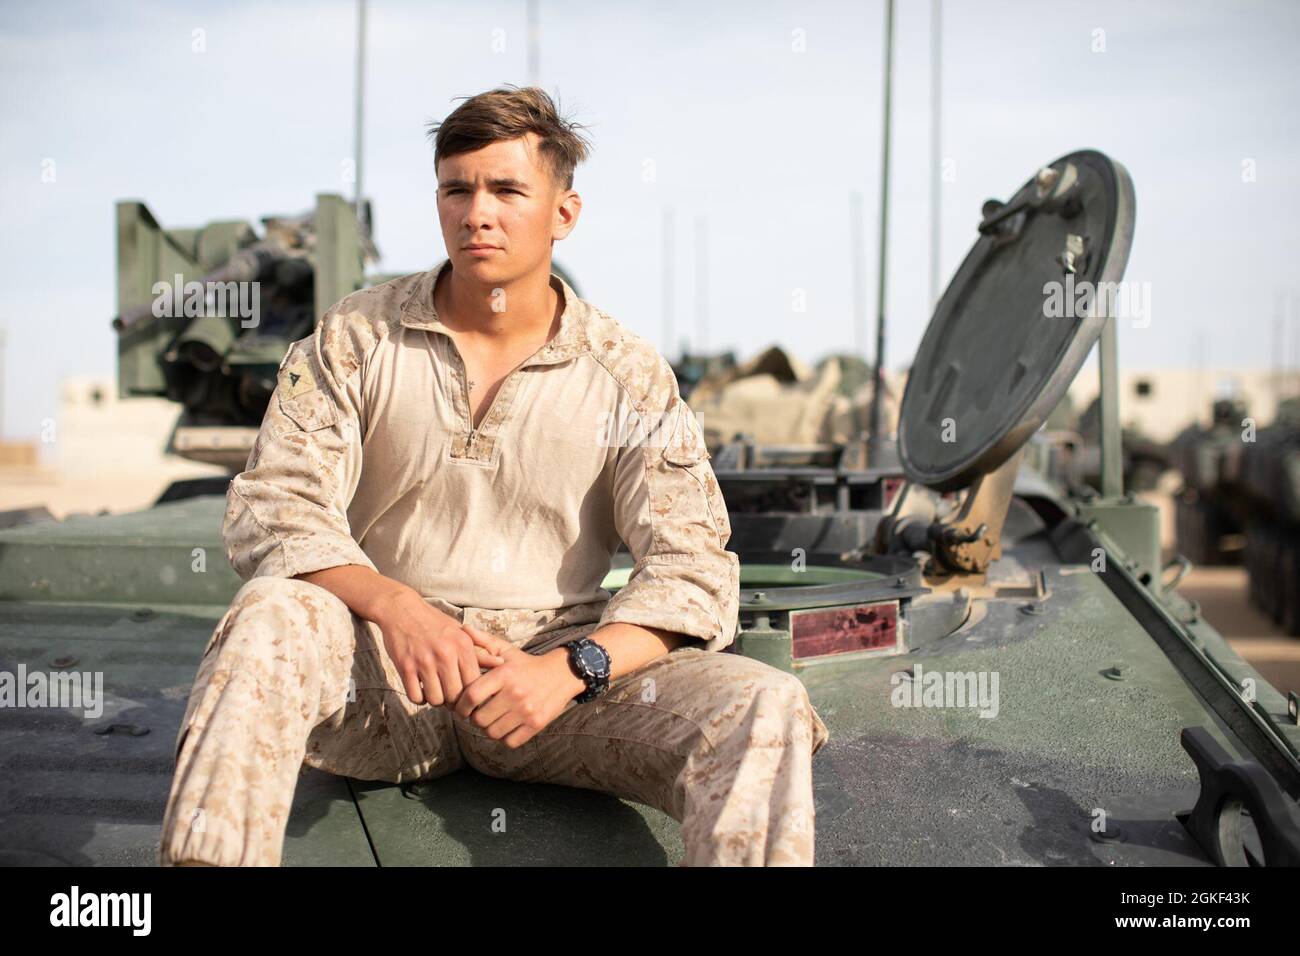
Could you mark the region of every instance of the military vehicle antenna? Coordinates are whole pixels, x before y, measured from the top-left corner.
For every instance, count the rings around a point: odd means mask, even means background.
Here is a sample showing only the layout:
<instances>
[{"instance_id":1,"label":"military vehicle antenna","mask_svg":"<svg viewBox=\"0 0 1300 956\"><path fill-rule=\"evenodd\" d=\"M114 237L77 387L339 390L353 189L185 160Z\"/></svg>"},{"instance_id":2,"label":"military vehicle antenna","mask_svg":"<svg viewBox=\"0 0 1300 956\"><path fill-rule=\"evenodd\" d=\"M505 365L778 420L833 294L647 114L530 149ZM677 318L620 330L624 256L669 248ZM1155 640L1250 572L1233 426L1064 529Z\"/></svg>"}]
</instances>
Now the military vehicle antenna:
<instances>
[{"instance_id":1,"label":"military vehicle antenna","mask_svg":"<svg viewBox=\"0 0 1300 956\"><path fill-rule=\"evenodd\" d=\"M865 251L865 237L863 203L862 193L855 189L850 192L850 219L854 339L855 351L864 361L868 360L866 345L866 280L864 267Z\"/></svg>"},{"instance_id":2,"label":"military vehicle antenna","mask_svg":"<svg viewBox=\"0 0 1300 956\"><path fill-rule=\"evenodd\" d=\"M940 241L941 229L941 103L942 81L942 0L932 0L931 31L931 64L932 68L931 89L931 248L930 275L930 304L932 311L939 300L941 257Z\"/></svg>"},{"instance_id":3,"label":"military vehicle antenna","mask_svg":"<svg viewBox=\"0 0 1300 956\"><path fill-rule=\"evenodd\" d=\"M885 347L885 316L887 249L888 208L892 78L894 0L886 1L884 89L880 219L876 343L874 362L871 426L868 442L868 463L873 467L879 465L882 443L883 418L882 397L884 377Z\"/></svg>"},{"instance_id":4,"label":"military vehicle antenna","mask_svg":"<svg viewBox=\"0 0 1300 956\"><path fill-rule=\"evenodd\" d=\"M696 313L695 333L691 348L702 354L708 349L708 300L709 296L708 283L708 233L706 216L702 213L696 215L695 226L696 266L695 271Z\"/></svg>"},{"instance_id":5,"label":"military vehicle antenna","mask_svg":"<svg viewBox=\"0 0 1300 956\"><path fill-rule=\"evenodd\" d=\"M365 39L366 29L366 0L358 0L358 18L356 68L356 87L354 145L355 183L354 202L359 228L363 234L368 232L369 225L367 211L363 206L363 185L362 172L363 150L364 84Z\"/></svg>"},{"instance_id":6,"label":"military vehicle antenna","mask_svg":"<svg viewBox=\"0 0 1300 956\"><path fill-rule=\"evenodd\" d=\"M673 344L675 296L674 255L674 209L670 204L663 207L662 226L662 250L663 348L665 355L671 354Z\"/></svg>"}]
</instances>

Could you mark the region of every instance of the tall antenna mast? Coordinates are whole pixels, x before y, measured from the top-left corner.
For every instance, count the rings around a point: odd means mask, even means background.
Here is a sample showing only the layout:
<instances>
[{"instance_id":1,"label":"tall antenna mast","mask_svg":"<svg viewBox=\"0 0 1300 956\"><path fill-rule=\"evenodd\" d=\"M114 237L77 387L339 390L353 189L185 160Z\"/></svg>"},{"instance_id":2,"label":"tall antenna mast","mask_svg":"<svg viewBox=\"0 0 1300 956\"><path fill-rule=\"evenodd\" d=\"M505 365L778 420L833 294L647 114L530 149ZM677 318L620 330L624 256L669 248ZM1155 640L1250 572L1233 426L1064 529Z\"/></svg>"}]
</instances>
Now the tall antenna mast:
<instances>
[{"instance_id":1,"label":"tall antenna mast","mask_svg":"<svg viewBox=\"0 0 1300 956\"><path fill-rule=\"evenodd\" d=\"M931 34L932 48L931 53L932 69L931 92L931 251L930 274L930 304L932 311L937 304L940 293L941 243L940 239L941 217L941 166L942 162L941 145L942 42L942 0L932 0Z\"/></svg>"},{"instance_id":2,"label":"tall antenna mast","mask_svg":"<svg viewBox=\"0 0 1300 956\"><path fill-rule=\"evenodd\" d=\"M887 286L887 247L892 80L894 0L886 0L884 87L879 252L876 343L871 414L871 427L868 443L868 466L879 466L882 446L883 414L882 395L884 383L885 345L885 306Z\"/></svg>"},{"instance_id":3,"label":"tall antenna mast","mask_svg":"<svg viewBox=\"0 0 1300 956\"><path fill-rule=\"evenodd\" d=\"M866 306L866 281L864 272L865 242L863 199L861 192L857 190L851 190L850 197L851 266L854 339L855 353L866 362L867 358L866 344L868 332Z\"/></svg>"},{"instance_id":4,"label":"tall antenna mast","mask_svg":"<svg viewBox=\"0 0 1300 956\"><path fill-rule=\"evenodd\" d=\"M1285 373L1284 338L1285 308L1281 290L1276 289L1274 299L1273 346L1271 354L1272 362L1272 386L1273 398L1275 407L1279 405L1283 397L1283 381Z\"/></svg>"},{"instance_id":5,"label":"tall antenna mast","mask_svg":"<svg viewBox=\"0 0 1300 956\"><path fill-rule=\"evenodd\" d=\"M663 207L662 230L663 348L665 356L671 355L673 347L675 295L674 256L674 209L670 204Z\"/></svg>"},{"instance_id":6,"label":"tall antenna mast","mask_svg":"<svg viewBox=\"0 0 1300 956\"><path fill-rule=\"evenodd\" d=\"M5 355L4 357L6 328L0 325L0 439L2 439L5 431L4 420L4 405L3 401L4 397L5 379Z\"/></svg>"},{"instance_id":7,"label":"tall antenna mast","mask_svg":"<svg viewBox=\"0 0 1300 956\"><path fill-rule=\"evenodd\" d=\"M358 18L355 93L354 146L355 183L354 203L359 227L364 233L368 226L362 200L363 181L362 174L364 100L364 75L366 32L366 0L358 0Z\"/></svg>"},{"instance_id":8,"label":"tall antenna mast","mask_svg":"<svg viewBox=\"0 0 1300 956\"><path fill-rule=\"evenodd\" d=\"M702 213L697 215L695 223L696 265L695 275L696 285L696 330L693 348L703 354L708 348L707 326L708 322L708 233L706 216Z\"/></svg>"}]
</instances>

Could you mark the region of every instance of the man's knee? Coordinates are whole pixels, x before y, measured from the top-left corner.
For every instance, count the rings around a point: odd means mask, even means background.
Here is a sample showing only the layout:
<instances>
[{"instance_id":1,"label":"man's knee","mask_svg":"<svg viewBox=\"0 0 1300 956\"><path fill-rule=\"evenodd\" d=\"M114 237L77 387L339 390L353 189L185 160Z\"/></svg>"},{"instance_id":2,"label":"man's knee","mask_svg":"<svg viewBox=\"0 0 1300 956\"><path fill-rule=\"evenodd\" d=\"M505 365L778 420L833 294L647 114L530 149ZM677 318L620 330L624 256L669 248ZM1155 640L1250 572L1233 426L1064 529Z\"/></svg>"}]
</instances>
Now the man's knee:
<instances>
[{"instance_id":1,"label":"man's knee","mask_svg":"<svg viewBox=\"0 0 1300 956\"><path fill-rule=\"evenodd\" d=\"M318 586L299 579L270 576L261 576L248 579L236 593L231 603L231 608L243 611L259 608L288 608L292 614L297 608L306 611L314 604L328 605L332 602L342 603L332 593Z\"/></svg>"},{"instance_id":2,"label":"man's knee","mask_svg":"<svg viewBox=\"0 0 1300 956\"><path fill-rule=\"evenodd\" d=\"M209 651L221 660L221 667L245 666L254 662L260 671L278 671L287 666L296 672L315 667L327 628L344 626L347 609L333 594L307 582L294 579L264 576L254 578L245 583L235 595L226 618L214 633Z\"/></svg>"},{"instance_id":3,"label":"man's knee","mask_svg":"<svg viewBox=\"0 0 1300 956\"><path fill-rule=\"evenodd\" d=\"M756 661L738 668L735 678L720 688L720 713L738 721L755 743L765 742L774 746L809 741L815 751L828 737L825 726L815 712L803 682L795 675Z\"/></svg>"},{"instance_id":4,"label":"man's knee","mask_svg":"<svg viewBox=\"0 0 1300 956\"><path fill-rule=\"evenodd\" d=\"M811 705L805 688L801 680L793 674L773 668L769 668L757 681L754 693L755 705L765 705L775 713L789 719L809 709Z\"/></svg>"}]
</instances>

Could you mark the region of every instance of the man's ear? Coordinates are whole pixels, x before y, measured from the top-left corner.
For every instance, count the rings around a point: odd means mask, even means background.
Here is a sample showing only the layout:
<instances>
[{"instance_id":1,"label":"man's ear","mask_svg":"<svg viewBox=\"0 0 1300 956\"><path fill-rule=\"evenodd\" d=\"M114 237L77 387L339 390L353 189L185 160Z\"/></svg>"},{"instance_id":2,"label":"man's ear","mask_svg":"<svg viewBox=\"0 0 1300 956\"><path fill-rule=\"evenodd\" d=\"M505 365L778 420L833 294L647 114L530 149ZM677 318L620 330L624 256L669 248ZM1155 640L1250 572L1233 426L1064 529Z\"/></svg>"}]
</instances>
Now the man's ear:
<instances>
[{"instance_id":1,"label":"man's ear","mask_svg":"<svg viewBox=\"0 0 1300 956\"><path fill-rule=\"evenodd\" d=\"M580 195L575 190L568 190L556 207L553 229L553 239L563 239L575 228L581 213L582 203Z\"/></svg>"}]
</instances>

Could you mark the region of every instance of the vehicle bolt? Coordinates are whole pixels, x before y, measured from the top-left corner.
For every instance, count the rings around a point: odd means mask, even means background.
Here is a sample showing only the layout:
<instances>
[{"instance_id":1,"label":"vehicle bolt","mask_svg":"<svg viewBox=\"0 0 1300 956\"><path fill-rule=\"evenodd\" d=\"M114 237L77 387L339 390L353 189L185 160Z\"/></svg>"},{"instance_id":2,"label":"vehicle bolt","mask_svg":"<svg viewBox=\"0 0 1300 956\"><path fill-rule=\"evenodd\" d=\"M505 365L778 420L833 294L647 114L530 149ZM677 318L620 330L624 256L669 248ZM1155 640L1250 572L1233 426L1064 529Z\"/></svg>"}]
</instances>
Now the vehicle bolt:
<instances>
[{"instance_id":1,"label":"vehicle bolt","mask_svg":"<svg viewBox=\"0 0 1300 956\"><path fill-rule=\"evenodd\" d=\"M116 732L122 732L134 737L146 735L150 732L148 727L141 725L122 723L106 723L93 728L93 732L98 735L105 735Z\"/></svg>"},{"instance_id":2,"label":"vehicle bolt","mask_svg":"<svg viewBox=\"0 0 1300 956\"><path fill-rule=\"evenodd\" d=\"M1093 840L1100 843L1116 843L1124 841L1125 835L1122 829L1117 825L1109 822L1105 831L1100 832L1094 831L1089 831Z\"/></svg>"},{"instance_id":3,"label":"vehicle bolt","mask_svg":"<svg viewBox=\"0 0 1300 956\"><path fill-rule=\"evenodd\" d=\"M1101 672L1106 678L1115 681L1121 681L1127 679L1127 674L1123 665L1114 665L1105 669Z\"/></svg>"}]
</instances>

